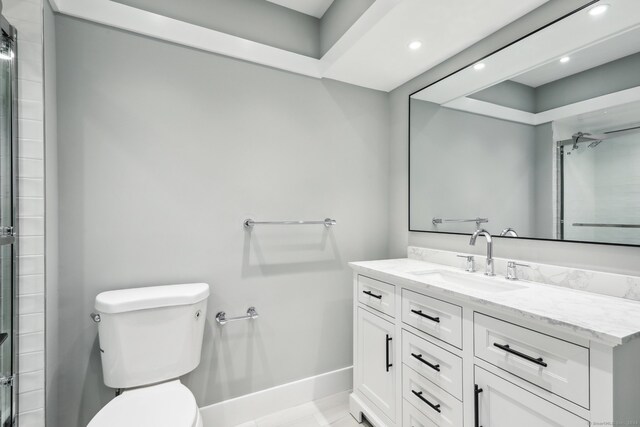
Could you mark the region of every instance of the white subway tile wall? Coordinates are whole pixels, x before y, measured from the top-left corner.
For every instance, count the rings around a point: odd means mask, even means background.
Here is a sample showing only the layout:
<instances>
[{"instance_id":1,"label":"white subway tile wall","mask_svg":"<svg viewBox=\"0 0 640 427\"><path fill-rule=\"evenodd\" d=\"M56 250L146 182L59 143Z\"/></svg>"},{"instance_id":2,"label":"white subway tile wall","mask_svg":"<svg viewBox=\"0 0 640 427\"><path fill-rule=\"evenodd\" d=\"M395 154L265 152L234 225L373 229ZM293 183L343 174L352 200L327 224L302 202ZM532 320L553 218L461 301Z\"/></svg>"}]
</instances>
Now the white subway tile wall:
<instances>
[{"instance_id":1,"label":"white subway tile wall","mask_svg":"<svg viewBox=\"0 0 640 427\"><path fill-rule=\"evenodd\" d=\"M18 59L19 171L18 193L19 197L18 226L19 256L18 260L19 328L18 342L19 352L19 401L19 426L24 427L45 427L45 403L45 338L44 334L45 288L44 264L45 242L44 215L45 211L44 188L44 167L43 60L43 0L3 0L3 14L18 30Z\"/></svg>"}]
</instances>

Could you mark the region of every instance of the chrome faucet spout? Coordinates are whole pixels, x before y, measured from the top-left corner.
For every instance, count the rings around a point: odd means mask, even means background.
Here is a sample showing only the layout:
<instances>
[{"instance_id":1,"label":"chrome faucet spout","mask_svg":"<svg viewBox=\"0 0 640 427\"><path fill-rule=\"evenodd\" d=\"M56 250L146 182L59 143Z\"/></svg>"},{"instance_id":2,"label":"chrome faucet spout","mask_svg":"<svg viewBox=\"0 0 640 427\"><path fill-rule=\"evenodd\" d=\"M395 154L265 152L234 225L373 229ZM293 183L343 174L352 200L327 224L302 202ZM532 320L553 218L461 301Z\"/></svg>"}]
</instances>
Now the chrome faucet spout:
<instances>
[{"instance_id":1,"label":"chrome faucet spout","mask_svg":"<svg viewBox=\"0 0 640 427\"><path fill-rule=\"evenodd\" d=\"M494 265L492 251L492 236L487 230L483 229L479 229L474 232L470 239L469 244L473 246L475 245L478 236L482 236L486 238L487 244L486 266L485 275L491 276L495 276L494 269Z\"/></svg>"},{"instance_id":2,"label":"chrome faucet spout","mask_svg":"<svg viewBox=\"0 0 640 427\"><path fill-rule=\"evenodd\" d=\"M519 237L517 233L513 228L509 227L507 228L505 228L500 234L501 237L510 237L508 236L515 237Z\"/></svg>"}]
</instances>

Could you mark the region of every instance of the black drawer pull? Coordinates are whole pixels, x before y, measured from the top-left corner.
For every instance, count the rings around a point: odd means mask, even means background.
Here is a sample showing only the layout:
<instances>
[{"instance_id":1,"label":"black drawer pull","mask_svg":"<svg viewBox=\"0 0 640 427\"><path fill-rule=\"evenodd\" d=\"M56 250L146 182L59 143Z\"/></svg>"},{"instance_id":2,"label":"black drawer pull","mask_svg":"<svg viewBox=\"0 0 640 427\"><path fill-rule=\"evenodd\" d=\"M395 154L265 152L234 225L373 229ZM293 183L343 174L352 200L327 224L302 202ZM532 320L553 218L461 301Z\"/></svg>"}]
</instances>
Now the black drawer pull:
<instances>
[{"instance_id":1,"label":"black drawer pull","mask_svg":"<svg viewBox=\"0 0 640 427\"><path fill-rule=\"evenodd\" d=\"M423 392L422 391L418 392L412 389L412 393L425 403L427 404L433 409L439 413L441 413L440 406L442 405L438 404L434 404L430 402L425 398L422 396Z\"/></svg>"},{"instance_id":2,"label":"black drawer pull","mask_svg":"<svg viewBox=\"0 0 640 427\"><path fill-rule=\"evenodd\" d=\"M390 368L394 365L391 363L389 363L390 358L389 349L390 351L389 344L392 340L392 336L391 338L387 333L386 338L386 372L389 372Z\"/></svg>"},{"instance_id":3,"label":"black drawer pull","mask_svg":"<svg viewBox=\"0 0 640 427\"><path fill-rule=\"evenodd\" d=\"M377 295L371 292L372 291L364 290L363 293L375 298L380 299L382 299L382 295Z\"/></svg>"},{"instance_id":4,"label":"black drawer pull","mask_svg":"<svg viewBox=\"0 0 640 427\"><path fill-rule=\"evenodd\" d=\"M434 322L439 323L440 323L440 318L438 317L433 317L423 313L422 310L413 310L412 308L411 312L416 314L420 316L428 319Z\"/></svg>"},{"instance_id":5,"label":"black drawer pull","mask_svg":"<svg viewBox=\"0 0 640 427\"><path fill-rule=\"evenodd\" d=\"M440 365L438 364L435 365L429 362L422 358L422 355L420 354L411 353L412 356L424 364L437 371L440 372Z\"/></svg>"},{"instance_id":6,"label":"black drawer pull","mask_svg":"<svg viewBox=\"0 0 640 427\"><path fill-rule=\"evenodd\" d=\"M549 366L544 362L543 358L535 358L510 348L508 344L503 345L496 343L492 344L498 348L502 349L504 351L515 355L531 362L539 365L545 367Z\"/></svg>"},{"instance_id":7,"label":"black drawer pull","mask_svg":"<svg viewBox=\"0 0 640 427\"><path fill-rule=\"evenodd\" d=\"M479 418L479 394L484 390L481 388L476 384L475 386L474 384L474 426L477 427L482 427L478 424L480 423Z\"/></svg>"}]
</instances>

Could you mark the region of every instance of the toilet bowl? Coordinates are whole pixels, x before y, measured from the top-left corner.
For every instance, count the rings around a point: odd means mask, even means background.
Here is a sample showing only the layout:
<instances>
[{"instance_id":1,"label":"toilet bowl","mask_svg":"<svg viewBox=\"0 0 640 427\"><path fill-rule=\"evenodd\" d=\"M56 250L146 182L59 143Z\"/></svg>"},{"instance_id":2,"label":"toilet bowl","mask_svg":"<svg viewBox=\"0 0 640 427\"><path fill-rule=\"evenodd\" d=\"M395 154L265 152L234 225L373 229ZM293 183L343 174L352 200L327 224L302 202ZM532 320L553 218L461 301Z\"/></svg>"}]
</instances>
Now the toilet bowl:
<instances>
[{"instance_id":1,"label":"toilet bowl","mask_svg":"<svg viewBox=\"0 0 640 427\"><path fill-rule=\"evenodd\" d=\"M188 388L181 384L179 380L169 382L156 385L142 387L126 391L113 399L91 420L87 427L202 427L202 419L194 397Z\"/></svg>"},{"instance_id":2,"label":"toilet bowl","mask_svg":"<svg viewBox=\"0 0 640 427\"><path fill-rule=\"evenodd\" d=\"M97 312L92 314L92 318L97 322L104 382L107 387L125 390L113 399L96 414L87 427L202 427L202 420L195 398L189 389L180 382L178 378L194 370L199 365L203 337L209 287L203 283L161 286L103 292L96 297L95 307Z\"/></svg>"}]
</instances>

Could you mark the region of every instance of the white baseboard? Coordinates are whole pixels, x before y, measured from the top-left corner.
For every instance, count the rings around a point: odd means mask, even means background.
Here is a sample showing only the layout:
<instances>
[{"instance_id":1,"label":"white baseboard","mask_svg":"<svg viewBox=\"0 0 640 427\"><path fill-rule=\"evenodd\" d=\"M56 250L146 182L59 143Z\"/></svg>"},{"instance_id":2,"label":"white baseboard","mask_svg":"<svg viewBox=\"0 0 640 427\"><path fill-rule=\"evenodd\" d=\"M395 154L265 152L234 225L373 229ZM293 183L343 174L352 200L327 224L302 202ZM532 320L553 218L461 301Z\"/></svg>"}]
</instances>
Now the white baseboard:
<instances>
[{"instance_id":1,"label":"white baseboard","mask_svg":"<svg viewBox=\"0 0 640 427\"><path fill-rule=\"evenodd\" d=\"M286 409L352 389L353 371L352 366L296 381L207 406L200 409L204 427L232 427Z\"/></svg>"}]
</instances>

